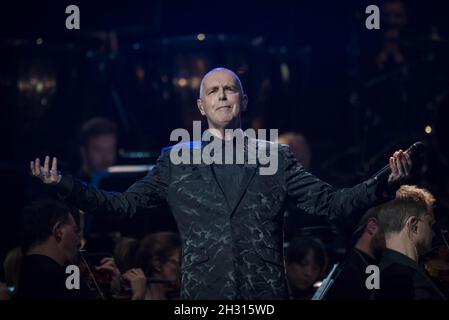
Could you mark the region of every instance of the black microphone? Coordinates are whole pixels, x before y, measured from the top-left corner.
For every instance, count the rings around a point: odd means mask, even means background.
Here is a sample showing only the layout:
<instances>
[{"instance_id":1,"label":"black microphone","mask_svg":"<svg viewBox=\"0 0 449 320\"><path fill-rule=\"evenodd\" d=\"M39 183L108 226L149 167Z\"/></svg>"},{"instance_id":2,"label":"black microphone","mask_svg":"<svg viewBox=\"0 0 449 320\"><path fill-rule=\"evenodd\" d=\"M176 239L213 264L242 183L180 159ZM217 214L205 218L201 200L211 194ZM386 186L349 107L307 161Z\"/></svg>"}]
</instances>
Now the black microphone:
<instances>
[{"instance_id":1,"label":"black microphone","mask_svg":"<svg viewBox=\"0 0 449 320\"><path fill-rule=\"evenodd\" d=\"M371 177L367 182L367 186L371 186L381 181L387 180L390 174L391 174L391 170L389 164L388 164L381 169L373 175ZM424 142L419 141L417 142L416 142L408 148L405 152L405 153L410 154L409 155L412 160L413 161L420 153L421 155L425 148Z\"/></svg>"}]
</instances>

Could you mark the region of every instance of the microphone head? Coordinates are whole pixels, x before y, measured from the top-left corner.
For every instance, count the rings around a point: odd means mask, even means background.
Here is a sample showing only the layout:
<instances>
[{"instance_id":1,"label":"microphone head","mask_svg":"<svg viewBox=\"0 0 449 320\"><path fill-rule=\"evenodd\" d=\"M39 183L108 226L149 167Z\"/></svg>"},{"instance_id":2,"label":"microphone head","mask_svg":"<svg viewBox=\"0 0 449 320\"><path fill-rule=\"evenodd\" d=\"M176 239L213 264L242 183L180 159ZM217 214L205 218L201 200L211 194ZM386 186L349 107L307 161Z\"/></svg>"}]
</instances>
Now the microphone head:
<instances>
[{"instance_id":1,"label":"microphone head","mask_svg":"<svg viewBox=\"0 0 449 320\"><path fill-rule=\"evenodd\" d=\"M416 142L405 151L412 157L422 153L425 149L425 145L423 142L420 141Z\"/></svg>"}]
</instances>

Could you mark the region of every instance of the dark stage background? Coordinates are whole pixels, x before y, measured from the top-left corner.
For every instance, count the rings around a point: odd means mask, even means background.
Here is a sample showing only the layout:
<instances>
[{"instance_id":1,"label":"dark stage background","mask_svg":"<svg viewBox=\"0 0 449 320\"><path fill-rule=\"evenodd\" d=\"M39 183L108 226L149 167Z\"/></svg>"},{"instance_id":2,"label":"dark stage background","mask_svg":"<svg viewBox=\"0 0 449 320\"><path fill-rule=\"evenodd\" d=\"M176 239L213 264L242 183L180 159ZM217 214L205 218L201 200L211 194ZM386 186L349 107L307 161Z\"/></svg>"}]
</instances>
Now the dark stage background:
<instances>
[{"instance_id":1,"label":"dark stage background","mask_svg":"<svg viewBox=\"0 0 449 320\"><path fill-rule=\"evenodd\" d=\"M278 128L280 133L295 131L307 137L311 150L311 172L335 186L350 186L367 177L387 163L388 156L398 148L406 148L418 139L428 143L428 150L416 172L416 182L434 192L439 202L438 213L439 228L446 229L449 203L447 130L449 104L443 102L449 87L449 50L447 12L443 1L405 1L406 19L382 15L381 30L367 30L365 8L372 3L382 6L383 1L229 1L128 1L124 2L88 1L5 1L0 11L0 107L1 153L0 262L17 241L18 214L23 206L47 191L28 176L29 161L38 156L53 155L60 159L64 171L75 172L79 166L77 134L82 123L95 116L109 117L118 124L120 136L119 163L151 163L162 147L169 145L169 133L177 127L190 128L193 120L201 120L196 104L200 78L211 68L221 65L235 70L241 78L250 102L244 120L244 128ZM386 34L392 29L398 31L399 57L382 60ZM65 9L71 3L80 7L81 30L65 29ZM130 151L141 151L144 157L131 156ZM171 221L165 221L160 228L165 228Z\"/></svg>"}]
</instances>

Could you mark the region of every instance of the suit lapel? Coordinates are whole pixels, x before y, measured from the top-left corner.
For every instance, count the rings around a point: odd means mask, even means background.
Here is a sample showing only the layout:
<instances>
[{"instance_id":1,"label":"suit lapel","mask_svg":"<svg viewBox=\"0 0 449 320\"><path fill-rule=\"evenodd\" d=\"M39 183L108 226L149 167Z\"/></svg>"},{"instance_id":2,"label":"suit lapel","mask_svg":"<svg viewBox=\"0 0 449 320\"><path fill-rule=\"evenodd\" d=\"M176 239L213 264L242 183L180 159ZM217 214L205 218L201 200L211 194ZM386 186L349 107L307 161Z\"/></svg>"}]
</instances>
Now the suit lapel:
<instances>
[{"instance_id":1,"label":"suit lapel","mask_svg":"<svg viewBox=\"0 0 449 320\"><path fill-rule=\"evenodd\" d=\"M233 215L236 209L240 203L245 194L248 187L255 175L257 171L259 164L257 157L256 158L257 153L257 149L248 148L248 142L251 138L246 136L244 144L245 163L244 166L244 175L238 197L236 202L232 208L231 212L231 216ZM248 159L250 156L257 160L255 164L248 163Z\"/></svg>"},{"instance_id":2,"label":"suit lapel","mask_svg":"<svg viewBox=\"0 0 449 320\"><path fill-rule=\"evenodd\" d=\"M221 186L218 182L216 178L211 165L207 165L203 163L202 164L196 165L202 176L203 180L204 180L208 183L219 193L220 193L224 200L227 205L229 211L233 210L232 209L224 192L224 191Z\"/></svg>"},{"instance_id":3,"label":"suit lapel","mask_svg":"<svg viewBox=\"0 0 449 320\"><path fill-rule=\"evenodd\" d=\"M253 178L257 170L257 166L256 164L254 165L245 165L244 175L239 193L239 197L238 195L237 200L234 204L231 209L231 216L233 215L236 209L240 203L245 194L247 189Z\"/></svg>"},{"instance_id":4,"label":"suit lapel","mask_svg":"<svg viewBox=\"0 0 449 320\"><path fill-rule=\"evenodd\" d=\"M201 164L194 165L198 168L198 169L204 181L209 184L216 192L213 193L221 194L222 197L227 206L228 210L230 211L232 210L227 198L221 186L218 182L213 171L212 165L203 163L201 160ZM201 152L202 154L204 148L207 144L207 142L202 141L201 144Z\"/></svg>"}]
</instances>

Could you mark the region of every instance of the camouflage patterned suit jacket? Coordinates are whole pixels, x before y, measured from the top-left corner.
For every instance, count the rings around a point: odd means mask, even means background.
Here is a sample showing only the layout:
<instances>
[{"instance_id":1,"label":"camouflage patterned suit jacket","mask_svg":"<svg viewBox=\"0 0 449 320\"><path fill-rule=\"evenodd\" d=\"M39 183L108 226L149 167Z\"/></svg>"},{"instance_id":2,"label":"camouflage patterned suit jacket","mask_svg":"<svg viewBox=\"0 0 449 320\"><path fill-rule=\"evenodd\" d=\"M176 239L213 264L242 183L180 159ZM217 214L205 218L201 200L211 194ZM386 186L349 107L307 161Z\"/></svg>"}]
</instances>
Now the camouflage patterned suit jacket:
<instances>
[{"instance_id":1,"label":"camouflage patterned suit jacket","mask_svg":"<svg viewBox=\"0 0 449 320\"><path fill-rule=\"evenodd\" d=\"M182 282L181 297L185 299L281 299L288 298L283 261L283 216L286 203L291 201L303 211L317 215L326 215L332 218L349 216L354 210L362 210L381 200L379 186L361 183L351 188L338 190L305 171L286 145L278 145L278 171L273 175L259 175L260 164L245 164L245 176L241 187L239 200L233 208L228 205L209 164L172 164L169 155L171 148L164 149L155 166L144 178L134 184L124 193L107 192L97 189L69 176L64 176L58 185L59 192L67 201L88 212L105 212L126 217L167 202L176 220L182 239ZM202 148L205 144L194 142L189 145L190 149Z\"/></svg>"}]
</instances>

